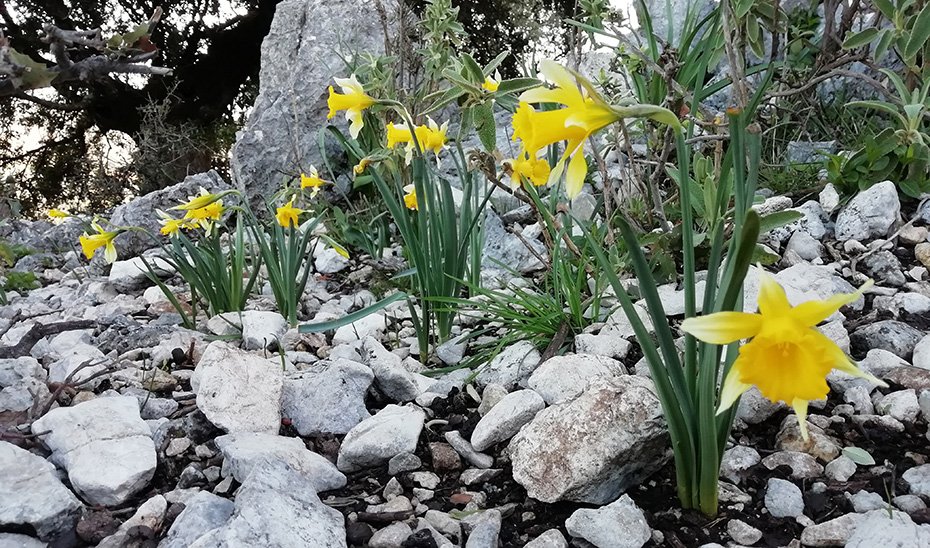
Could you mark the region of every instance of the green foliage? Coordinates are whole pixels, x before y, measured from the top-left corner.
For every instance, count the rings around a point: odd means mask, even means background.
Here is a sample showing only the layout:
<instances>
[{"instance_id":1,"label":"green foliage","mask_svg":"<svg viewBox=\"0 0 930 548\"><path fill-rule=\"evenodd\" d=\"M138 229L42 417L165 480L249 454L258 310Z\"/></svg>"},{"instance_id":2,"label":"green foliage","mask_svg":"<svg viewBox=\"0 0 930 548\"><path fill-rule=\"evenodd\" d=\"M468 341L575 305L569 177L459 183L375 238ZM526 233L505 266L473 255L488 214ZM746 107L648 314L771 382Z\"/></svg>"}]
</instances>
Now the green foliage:
<instances>
[{"instance_id":1,"label":"green foliage","mask_svg":"<svg viewBox=\"0 0 930 548\"><path fill-rule=\"evenodd\" d=\"M428 78L434 82L438 81L453 55L456 47L460 46L465 33L462 25L458 21L459 7L453 7L451 0L427 0L427 6L420 24L423 34L422 39L424 46L421 53Z\"/></svg>"},{"instance_id":2,"label":"green foliage","mask_svg":"<svg viewBox=\"0 0 930 548\"><path fill-rule=\"evenodd\" d=\"M235 229L227 233L216 227L210 234L194 239L180 231L173 235L167 245L162 245L163 257L191 288L191 313L158 276L156 267L143 257L149 279L156 283L181 316L185 327L196 328L197 314L200 298L205 302L208 316L243 310L247 300L257 280L261 262L261 255L254 252L246 241L246 226L241 216L236 219Z\"/></svg>"},{"instance_id":3,"label":"green foliage","mask_svg":"<svg viewBox=\"0 0 930 548\"><path fill-rule=\"evenodd\" d=\"M361 196L348 206L354 210L348 213L338 206L332 205L328 207L329 218L327 226L334 239L344 244L351 250L364 253L376 260L380 258L383 250L390 245L390 236L387 218L387 213L382 204L376 204Z\"/></svg>"},{"instance_id":4,"label":"green foliage","mask_svg":"<svg viewBox=\"0 0 930 548\"><path fill-rule=\"evenodd\" d=\"M373 180L391 214L400 236L406 258L412 269L411 273L417 306L410 300L410 308L421 350L421 358L426 361L431 344L439 344L449 338L455 313L447 308L439 306L435 299L458 297L463 289L463 281L469 277L476 278L480 272L480 247L476 250L475 241L480 238L481 220L490 193L481 196L483 186L474 172L466 171L462 151L458 150L455 156L459 179L464 190L458 212L449 181L435 172L430 164L422 157L414 158L409 170L394 162L384 162L386 178L376 169L372 171ZM415 212L404 208L404 188L410 184L414 186L418 208Z\"/></svg>"},{"instance_id":5,"label":"green foliage","mask_svg":"<svg viewBox=\"0 0 930 548\"><path fill-rule=\"evenodd\" d=\"M35 274L31 272L24 272L13 270L5 272L4 276L6 280L2 287L3 291L13 291L22 292L41 287Z\"/></svg>"},{"instance_id":6,"label":"green foliage","mask_svg":"<svg viewBox=\"0 0 930 548\"><path fill-rule=\"evenodd\" d=\"M519 341L529 341L536 347L558 355L571 348L575 336L593 323L603 319L604 280L595 275L597 266L588 240L574 237L573 242L578 248L578 254L558 244L552 248L549 263L541 281L527 285L510 284L499 291L469 284L470 299L451 299L444 301L455 305L465 316L473 314L481 319L483 326L468 333L467 339L477 339L486 335L494 337L494 341L478 345L463 367L478 367L487 363L504 348ZM568 226L553 230L553 241L562 241L572 233L570 218L566 217ZM522 276L505 265L498 264L494 266L509 272L515 280L522 280ZM593 224L591 230L599 230Z\"/></svg>"},{"instance_id":7,"label":"green foliage","mask_svg":"<svg viewBox=\"0 0 930 548\"><path fill-rule=\"evenodd\" d=\"M25 256L32 254L32 251L26 246L19 244L11 244L0 239L0 263L4 263L8 266L12 266L20 259Z\"/></svg>"},{"instance_id":8,"label":"green foliage","mask_svg":"<svg viewBox=\"0 0 930 548\"><path fill-rule=\"evenodd\" d=\"M866 46L874 47L873 60L880 61L891 51L906 66L909 73L921 77L925 76L924 61L930 53L930 4L909 0L875 0L874 5L883 18L892 24L884 28L876 22L874 26L855 31L849 31L843 42L843 49L856 50Z\"/></svg>"},{"instance_id":9,"label":"green foliage","mask_svg":"<svg viewBox=\"0 0 930 548\"><path fill-rule=\"evenodd\" d=\"M884 180L895 181L903 193L913 198L917 198L930 191L930 140L925 119L930 111L930 78L922 85L910 90L904 81L893 72L883 68L884 73L897 95L897 102L873 100L849 102L846 106L868 109L888 116L892 125L873 135L865 135L862 147L846 156L837 155L829 157L826 164L829 179L837 186L838 190L848 196Z\"/></svg>"},{"instance_id":10,"label":"green foliage","mask_svg":"<svg viewBox=\"0 0 930 548\"><path fill-rule=\"evenodd\" d=\"M319 217L296 227L292 225L286 228L275 222L262 223L247 209L246 221L255 243L258 247L261 261L265 266L269 283L279 311L287 320L291 327L297 327L297 314L300 300L303 295L312 270L311 244L314 240L314 232L319 222ZM268 211L272 212L273 208L270 204Z\"/></svg>"}]
</instances>

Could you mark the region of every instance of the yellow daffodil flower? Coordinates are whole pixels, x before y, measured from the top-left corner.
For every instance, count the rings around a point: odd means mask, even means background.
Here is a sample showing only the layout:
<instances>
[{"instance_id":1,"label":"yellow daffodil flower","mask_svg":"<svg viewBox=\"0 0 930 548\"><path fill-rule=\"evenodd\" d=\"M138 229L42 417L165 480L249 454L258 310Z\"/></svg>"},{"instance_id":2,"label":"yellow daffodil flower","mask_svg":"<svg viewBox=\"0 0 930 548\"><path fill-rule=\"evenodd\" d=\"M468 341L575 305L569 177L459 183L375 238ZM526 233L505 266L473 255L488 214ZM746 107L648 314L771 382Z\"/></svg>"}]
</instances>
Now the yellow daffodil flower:
<instances>
[{"instance_id":1,"label":"yellow daffodil flower","mask_svg":"<svg viewBox=\"0 0 930 548\"><path fill-rule=\"evenodd\" d=\"M328 105L329 109L328 118L333 118L338 111L346 110L346 118L350 123L350 133L353 138L357 137L364 125L362 112L374 104L375 100L366 94L354 74L347 78L334 78L335 82L342 88L342 94L335 92L333 86L329 87Z\"/></svg>"},{"instance_id":2,"label":"yellow daffodil flower","mask_svg":"<svg viewBox=\"0 0 930 548\"><path fill-rule=\"evenodd\" d=\"M390 123L386 125L387 148L393 149L400 144L406 145L406 160L408 165L412 159L415 148L413 136L415 135L417 143L424 152L431 151L438 157L441 151L446 148L447 138L448 121L439 126L432 118L427 118L427 124L417 126L411 131L406 124L396 124Z\"/></svg>"},{"instance_id":3,"label":"yellow daffodil flower","mask_svg":"<svg viewBox=\"0 0 930 548\"><path fill-rule=\"evenodd\" d=\"M499 87L500 83L500 77L498 74L496 79L495 77L487 76L484 82L481 87L487 91L492 93L497 91Z\"/></svg>"},{"instance_id":4,"label":"yellow daffodil flower","mask_svg":"<svg viewBox=\"0 0 930 548\"><path fill-rule=\"evenodd\" d=\"M209 193L205 188L201 187L199 195L195 196L189 196L188 201L170 208L172 210L188 211L201 209L206 207L221 199L224 196L235 191L229 191L229 190L218 193Z\"/></svg>"},{"instance_id":5,"label":"yellow daffodil flower","mask_svg":"<svg viewBox=\"0 0 930 548\"><path fill-rule=\"evenodd\" d=\"M103 248L105 249L104 257L108 263L113 263L117 258L117 251L114 245L113 240L122 232L118 230L110 231L104 230L98 223L94 222L91 226L97 232L93 234L83 233L79 238L80 245L85 256L88 260L92 259L98 249Z\"/></svg>"},{"instance_id":6,"label":"yellow daffodil flower","mask_svg":"<svg viewBox=\"0 0 930 548\"><path fill-rule=\"evenodd\" d=\"M211 234L215 222L220 220L222 215L225 210L222 199L218 199L202 207L194 209L188 210L184 217L184 220L201 227L207 235Z\"/></svg>"},{"instance_id":7,"label":"yellow daffodil flower","mask_svg":"<svg viewBox=\"0 0 930 548\"><path fill-rule=\"evenodd\" d=\"M62 219L67 218L71 216L70 214L61 210L52 208L48 212L48 216L53 219Z\"/></svg>"},{"instance_id":8,"label":"yellow daffodil flower","mask_svg":"<svg viewBox=\"0 0 930 548\"><path fill-rule=\"evenodd\" d=\"M391 149L395 148L398 144L408 144L412 142L412 133L406 124L400 124L388 123L386 127L387 148Z\"/></svg>"},{"instance_id":9,"label":"yellow daffodil flower","mask_svg":"<svg viewBox=\"0 0 930 548\"><path fill-rule=\"evenodd\" d=\"M448 121L444 122L440 127L433 119L427 117L428 123L426 126L418 126L417 131L417 138L424 152L431 151L438 156L443 149L446 148L447 137Z\"/></svg>"},{"instance_id":10,"label":"yellow daffodil flower","mask_svg":"<svg viewBox=\"0 0 930 548\"><path fill-rule=\"evenodd\" d=\"M292 198L287 204L276 209L276 217L277 221L282 227L287 228L291 226L299 226L298 216L306 211L293 206L294 198Z\"/></svg>"},{"instance_id":11,"label":"yellow daffodil flower","mask_svg":"<svg viewBox=\"0 0 930 548\"><path fill-rule=\"evenodd\" d=\"M507 161L510 166L511 188L516 188L520 186L523 178L530 181L535 186L542 186L546 184L549 178L551 170L548 161L544 158L532 158L526 152L522 152L517 158Z\"/></svg>"},{"instance_id":12,"label":"yellow daffodil flower","mask_svg":"<svg viewBox=\"0 0 930 548\"><path fill-rule=\"evenodd\" d=\"M317 169L311 165L309 171L309 175L302 173L300 185L301 189L312 188L311 197L315 197L321 189L326 183L326 181L322 180L319 176Z\"/></svg>"},{"instance_id":13,"label":"yellow daffodil flower","mask_svg":"<svg viewBox=\"0 0 930 548\"><path fill-rule=\"evenodd\" d=\"M524 91L519 98L521 103L513 119L514 139L522 139L524 149L532 158L543 147L562 141L567 141L563 155L551 171L549 181L555 184L565 172L566 192L569 198L573 198L579 194L587 174L587 167L583 154L583 145L586 139L604 127L625 117L649 117L666 124L678 126L679 122L673 113L663 108L650 105L635 105L624 107L612 107L597 93L588 81L550 60L543 60L540 64L540 71L544 79L552 84L553 88L539 87ZM563 105L558 110L536 112L528 103L546 103Z\"/></svg>"},{"instance_id":14,"label":"yellow daffodil flower","mask_svg":"<svg viewBox=\"0 0 930 548\"><path fill-rule=\"evenodd\" d=\"M725 379L721 390L718 414L730 408L744 391L755 385L768 400L785 402L795 409L803 439L808 440L807 417L808 401L825 399L829 391L826 376L833 368L885 387L883 382L860 370L835 343L814 327L844 306L857 300L871 285L871 281L852 294L839 294L822 301L808 301L792 308L782 287L769 274L763 274L758 300L759 310L757 314L738 312L718 312L705 316L686 319L681 326L682 330L705 342L723 345L745 339L752 339L740 348L739 354Z\"/></svg>"},{"instance_id":15,"label":"yellow daffodil flower","mask_svg":"<svg viewBox=\"0 0 930 548\"><path fill-rule=\"evenodd\" d=\"M156 210L156 212L159 217L159 221L162 226L160 230L160 234L171 236L177 234L182 229L189 230L197 227L197 225L190 221L185 219L178 219L161 210Z\"/></svg>"},{"instance_id":16,"label":"yellow daffodil flower","mask_svg":"<svg viewBox=\"0 0 930 548\"><path fill-rule=\"evenodd\" d=\"M527 103L521 102L513 118L513 140L520 139L523 144L523 149L528 156L535 157L543 148L561 141L567 141L563 155L550 173L549 183L557 182L565 168L566 161L568 161L568 173L566 179L568 197L573 198L579 194L587 174L587 166L583 153L583 144L589 133L579 127L566 125L568 117L571 113L568 109L561 109L538 112Z\"/></svg>"},{"instance_id":17,"label":"yellow daffodil flower","mask_svg":"<svg viewBox=\"0 0 930 548\"><path fill-rule=\"evenodd\" d=\"M404 203L407 208L413 210L418 210L418 205L415 186L411 184L410 185L406 185L403 189L406 194L403 197Z\"/></svg>"}]
</instances>

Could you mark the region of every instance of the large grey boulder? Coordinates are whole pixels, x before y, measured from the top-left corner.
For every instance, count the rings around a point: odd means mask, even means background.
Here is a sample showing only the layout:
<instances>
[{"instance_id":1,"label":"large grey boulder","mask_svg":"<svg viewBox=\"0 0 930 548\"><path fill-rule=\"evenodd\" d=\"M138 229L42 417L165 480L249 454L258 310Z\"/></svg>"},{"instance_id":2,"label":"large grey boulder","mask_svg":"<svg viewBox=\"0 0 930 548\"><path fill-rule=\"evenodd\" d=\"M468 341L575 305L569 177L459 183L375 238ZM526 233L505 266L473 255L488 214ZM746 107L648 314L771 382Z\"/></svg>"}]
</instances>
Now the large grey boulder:
<instances>
[{"instance_id":1,"label":"large grey boulder","mask_svg":"<svg viewBox=\"0 0 930 548\"><path fill-rule=\"evenodd\" d=\"M73 537L74 528L82 513L82 504L59 480L54 466L40 457L7 442L0 441L0 525L0 530L13 526L28 526L34 529L39 538L47 542Z\"/></svg>"},{"instance_id":2,"label":"large grey boulder","mask_svg":"<svg viewBox=\"0 0 930 548\"><path fill-rule=\"evenodd\" d=\"M538 240L539 234L529 227L522 230L519 236L510 232L505 228L501 219L493 210L487 209L484 223L485 241L482 253L482 269L506 272L508 268L521 273L527 273L542 269L545 265L540 261L540 257L545 258L548 253L544 244Z\"/></svg>"},{"instance_id":3,"label":"large grey boulder","mask_svg":"<svg viewBox=\"0 0 930 548\"><path fill-rule=\"evenodd\" d=\"M188 200L189 197L198 194L201 186L210 192L217 192L231 188L216 171L211 171L188 176L180 183L136 198L115 208L110 220L114 225L125 226L139 226L158 236L161 226L155 209L166 210ZM141 233L131 232L120 235L115 243L121 259L125 259L139 254L157 245L156 241Z\"/></svg>"},{"instance_id":4,"label":"large grey boulder","mask_svg":"<svg viewBox=\"0 0 930 548\"><path fill-rule=\"evenodd\" d=\"M532 374L527 381L527 385L541 395L547 404L553 404L572 399L583 393L591 381L598 378L607 378L627 374L621 362L611 358L586 354L571 354L562 356L555 356L542 363Z\"/></svg>"},{"instance_id":5,"label":"large grey boulder","mask_svg":"<svg viewBox=\"0 0 930 548\"><path fill-rule=\"evenodd\" d=\"M245 352L220 341L215 341L207 347L191 379L191 385L197 395L197 406L212 423L228 432L259 432L276 434L280 428L281 414L280 405L283 382L283 373L279 364L256 355Z\"/></svg>"},{"instance_id":6,"label":"large grey boulder","mask_svg":"<svg viewBox=\"0 0 930 548\"><path fill-rule=\"evenodd\" d=\"M425 414L420 408L408 405L403 407L391 404L387 406L372 417L361 422L348 432L340 448L337 461L338 469L347 472L355 472L366 468L378 466L387 462L392 458L403 453L414 453L425 421Z\"/></svg>"},{"instance_id":7,"label":"large grey boulder","mask_svg":"<svg viewBox=\"0 0 930 548\"><path fill-rule=\"evenodd\" d=\"M660 404L650 380L639 376L629 376L595 379L584 393L573 400L545 408L513 438L509 446L515 480L525 487L529 496L546 503L564 500L604 505L614 500L627 489L660 468L668 458L670 451Z\"/></svg>"},{"instance_id":8,"label":"large grey boulder","mask_svg":"<svg viewBox=\"0 0 930 548\"><path fill-rule=\"evenodd\" d=\"M50 396L45 380L47 375L45 370L33 357L25 356L20 358L8 359L0 359L0 414L6 411L21 412L29 410L33 405L36 398L44 400Z\"/></svg>"},{"instance_id":9,"label":"large grey boulder","mask_svg":"<svg viewBox=\"0 0 930 548\"><path fill-rule=\"evenodd\" d=\"M346 478L330 461L318 454L308 450L301 439L260 433L227 434L216 438L215 442L225 459L223 463L222 472L224 476L231 476L238 481L243 482L257 468L265 466L270 462L283 462L310 479L316 492L326 491L340 488L346 485Z\"/></svg>"},{"instance_id":10,"label":"large grey boulder","mask_svg":"<svg viewBox=\"0 0 930 548\"><path fill-rule=\"evenodd\" d=\"M286 0L278 4L271 27L262 44L259 94L244 128L239 132L230 157L232 176L237 187L247 195L254 206L263 204L264 200L279 190L288 177L297 177L313 164L322 167L317 133L327 122L328 86L334 85L333 76L345 77L349 75L342 59L361 52L376 54L383 52L385 41L382 18L376 3L353 0L332 0L326 1ZM388 28L393 28L392 20L397 13L396 3L383 2ZM343 113L331 121L345 127Z\"/></svg>"},{"instance_id":11,"label":"large grey boulder","mask_svg":"<svg viewBox=\"0 0 930 548\"><path fill-rule=\"evenodd\" d=\"M234 510L234 505L232 501L202 490L186 502L184 510L178 515L163 541L159 544L159 548L185 548L198 538L206 533L222 526L228 521Z\"/></svg>"},{"instance_id":12,"label":"large grey boulder","mask_svg":"<svg viewBox=\"0 0 930 548\"><path fill-rule=\"evenodd\" d=\"M907 547L930 546L930 525L923 524L919 525L915 524L909 515L903 512L890 512L886 509L869 511L865 518L859 525L846 544L846 548L901 547Z\"/></svg>"},{"instance_id":13,"label":"large grey boulder","mask_svg":"<svg viewBox=\"0 0 930 548\"><path fill-rule=\"evenodd\" d=\"M346 548L344 518L340 512L324 504L318 496L311 480L284 462L270 462L263 466L256 467L243 483L236 496L234 512L229 521L220 527L210 530L189 544L189 548L223 548L241 546L312 546L316 548Z\"/></svg>"},{"instance_id":14,"label":"large grey boulder","mask_svg":"<svg viewBox=\"0 0 930 548\"><path fill-rule=\"evenodd\" d=\"M365 396L375 377L369 367L350 360L337 359L324 361L311 365L302 371L289 375L284 381L282 400L282 413L288 417L301 436L312 436L325 433L344 434L356 425L371 416L365 405Z\"/></svg>"},{"instance_id":15,"label":"large grey boulder","mask_svg":"<svg viewBox=\"0 0 930 548\"><path fill-rule=\"evenodd\" d=\"M109 506L122 504L146 486L154 475L157 463L155 447L149 426L140 418L138 399L131 396L119 396L94 399L71 407L53 409L32 425L33 432L47 432L39 437L53 451L49 459L66 470L72 486L79 495L91 504Z\"/></svg>"},{"instance_id":16,"label":"large grey boulder","mask_svg":"<svg viewBox=\"0 0 930 548\"><path fill-rule=\"evenodd\" d=\"M652 533L643 512L627 494L612 503L597 509L582 508L575 511L566 521L566 529L572 537L581 538L599 548L640 548L651 539Z\"/></svg>"},{"instance_id":17,"label":"large grey boulder","mask_svg":"<svg viewBox=\"0 0 930 548\"><path fill-rule=\"evenodd\" d=\"M884 181L873 186L855 196L840 212L836 220L835 229L836 239L840 241L852 240L865 241L887 236L897 221L901 211L896 185L891 181Z\"/></svg>"}]
</instances>

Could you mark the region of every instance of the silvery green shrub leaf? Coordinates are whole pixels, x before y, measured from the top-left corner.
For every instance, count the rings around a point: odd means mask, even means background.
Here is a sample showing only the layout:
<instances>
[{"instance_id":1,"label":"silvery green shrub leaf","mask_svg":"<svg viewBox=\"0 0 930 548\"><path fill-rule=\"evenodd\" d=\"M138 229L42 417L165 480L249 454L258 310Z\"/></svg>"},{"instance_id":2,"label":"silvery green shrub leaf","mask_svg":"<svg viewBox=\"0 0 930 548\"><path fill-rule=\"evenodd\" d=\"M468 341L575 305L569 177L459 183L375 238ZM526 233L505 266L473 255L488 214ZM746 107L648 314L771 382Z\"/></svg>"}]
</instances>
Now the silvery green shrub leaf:
<instances>
[{"instance_id":1,"label":"silvery green shrub leaf","mask_svg":"<svg viewBox=\"0 0 930 548\"><path fill-rule=\"evenodd\" d=\"M856 447L843 447L842 454L857 464L866 466L876 464L873 458L866 450Z\"/></svg>"}]
</instances>

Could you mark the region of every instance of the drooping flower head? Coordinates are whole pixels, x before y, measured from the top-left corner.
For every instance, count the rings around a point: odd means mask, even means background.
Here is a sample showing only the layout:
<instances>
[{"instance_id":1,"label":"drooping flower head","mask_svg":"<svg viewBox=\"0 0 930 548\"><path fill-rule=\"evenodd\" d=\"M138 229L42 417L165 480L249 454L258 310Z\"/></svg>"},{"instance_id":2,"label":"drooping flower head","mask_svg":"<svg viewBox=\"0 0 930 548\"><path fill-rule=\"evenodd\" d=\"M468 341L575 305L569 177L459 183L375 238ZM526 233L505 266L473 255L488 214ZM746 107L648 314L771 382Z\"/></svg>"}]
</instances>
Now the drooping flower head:
<instances>
[{"instance_id":1,"label":"drooping flower head","mask_svg":"<svg viewBox=\"0 0 930 548\"><path fill-rule=\"evenodd\" d=\"M417 127L417 138L424 152L430 151L438 156L443 149L446 148L447 137L448 121L444 122L440 127L433 119L428 117L427 119L428 123Z\"/></svg>"},{"instance_id":2,"label":"drooping flower head","mask_svg":"<svg viewBox=\"0 0 930 548\"><path fill-rule=\"evenodd\" d=\"M48 216L53 219L63 219L72 216L68 213L59 209L53 209L48 210Z\"/></svg>"},{"instance_id":3,"label":"drooping flower head","mask_svg":"<svg viewBox=\"0 0 930 548\"><path fill-rule=\"evenodd\" d=\"M211 193L201 186L198 195L188 197L188 201L180 204L171 208L171 210L190 211L204 208L220 200L225 196L236 191L228 190L216 193Z\"/></svg>"},{"instance_id":4,"label":"drooping flower head","mask_svg":"<svg viewBox=\"0 0 930 548\"><path fill-rule=\"evenodd\" d=\"M830 339L814 327L844 306L858 300L871 285L871 281L852 294L839 294L824 300L808 301L792 308L782 287L769 274L763 274L758 300L759 310L757 314L738 312L719 312L701 317L687 318L682 325L682 330L705 342L722 345L745 339L751 340L741 347L737 358L723 382L718 409L718 414L730 408L743 392L755 385L768 400L785 402L795 409L803 439L808 440L806 417L809 401L824 399L830 391L825 377L833 368L884 386L883 382L860 370L850 358Z\"/></svg>"},{"instance_id":5,"label":"drooping flower head","mask_svg":"<svg viewBox=\"0 0 930 548\"><path fill-rule=\"evenodd\" d=\"M414 135L416 138L416 142L424 152L432 151L438 157L442 150L446 148L447 138L448 121L440 125L428 116L426 124L415 126L412 132L406 124L397 124L389 123L386 127L387 148L392 149L401 144L406 145L405 152L405 157L408 164L412 159L415 150Z\"/></svg>"},{"instance_id":6,"label":"drooping flower head","mask_svg":"<svg viewBox=\"0 0 930 548\"><path fill-rule=\"evenodd\" d=\"M286 228L299 225L298 216L306 211L293 206L294 199L293 196L287 204L276 209L276 217L277 221L282 227Z\"/></svg>"},{"instance_id":7,"label":"drooping flower head","mask_svg":"<svg viewBox=\"0 0 930 548\"><path fill-rule=\"evenodd\" d=\"M213 228L216 222L220 220L225 210L222 199L218 199L202 207L188 210L184 216L184 220L202 228L208 236L212 233Z\"/></svg>"},{"instance_id":8,"label":"drooping flower head","mask_svg":"<svg viewBox=\"0 0 930 548\"><path fill-rule=\"evenodd\" d=\"M587 174L587 167L583 155L583 145L586 139L606 126L623 118L641 116L650 117L667 124L678 125L677 118L667 109L650 105L636 105L628 107L613 107L602 98L588 81L550 60L543 60L540 64L541 76L554 87L538 87L523 92L519 98L521 103L513 118L514 138L522 141L524 150L530 158L535 158L539 149L561 141L566 141L564 153L550 173L549 182L554 184L566 173L566 192L569 198L573 198L579 194ZM543 103L561 105L558 109L537 112L529 103Z\"/></svg>"},{"instance_id":9,"label":"drooping flower head","mask_svg":"<svg viewBox=\"0 0 930 548\"><path fill-rule=\"evenodd\" d=\"M106 231L96 220L90 224L95 231L93 234L83 233L79 238L80 245L85 256L88 260L92 259L99 248L105 248L104 256L107 263L113 263L117 258L117 251L114 244L114 239L123 231L119 230Z\"/></svg>"},{"instance_id":10,"label":"drooping flower head","mask_svg":"<svg viewBox=\"0 0 930 548\"><path fill-rule=\"evenodd\" d=\"M412 142L412 133L405 123L400 124L388 123L386 127L387 148L394 149L398 144L402 144L406 145Z\"/></svg>"},{"instance_id":11,"label":"drooping flower head","mask_svg":"<svg viewBox=\"0 0 930 548\"><path fill-rule=\"evenodd\" d=\"M311 197L315 197L326 183L327 182L321 179L315 166L310 165L309 174L302 173L300 185L301 189L311 188Z\"/></svg>"},{"instance_id":12,"label":"drooping flower head","mask_svg":"<svg viewBox=\"0 0 930 548\"><path fill-rule=\"evenodd\" d=\"M407 208L413 210L418 210L418 204L415 186L412 184L409 185L406 185L403 189L405 193L403 197L404 203Z\"/></svg>"},{"instance_id":13,"label":"drooping flower head","mask_svg":"<svg viewBox=\"0 0 930 548\"><path fill-rule=\"evenodd\" d=\"M347 78L334 78L335 82L342 88L342 94L335 92L333 86L329 87L328 105L329 109L328 118L333 118L338 111L344 110L346 118L350 123L349 131L352 137L356 139L364 124L362 112L373 105L376 101L365 93L363 86L359 82L354 74Z\"/></svg>"},{"instance_id":14,"label":"drooping flower head","mask_svg":"<svg viewBox=\"0 0 930 548\"><path fill-rule=\"evenodd\" d=\"M197 227L196 223L182 217L181 219L175 218L166 212L159 209L155 211L159 217L159 221L162 226L159 232L164 235L172 236L176 234L182 229L189 230Z\"/></svg>"},{"instance_id":15,"label":"drooping flower head","mask_svg":"<svg viewBox=\"0 0 930 548\"><path fill-rule=\"evenodd\" d=\"M359 175L363 174L368 167L373 161L368 157L363 157L356 166L353 167L353 171L355 175Z\"/></svg>"}]
</instances>

